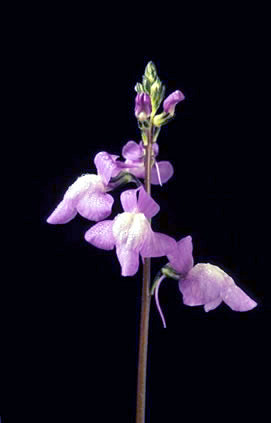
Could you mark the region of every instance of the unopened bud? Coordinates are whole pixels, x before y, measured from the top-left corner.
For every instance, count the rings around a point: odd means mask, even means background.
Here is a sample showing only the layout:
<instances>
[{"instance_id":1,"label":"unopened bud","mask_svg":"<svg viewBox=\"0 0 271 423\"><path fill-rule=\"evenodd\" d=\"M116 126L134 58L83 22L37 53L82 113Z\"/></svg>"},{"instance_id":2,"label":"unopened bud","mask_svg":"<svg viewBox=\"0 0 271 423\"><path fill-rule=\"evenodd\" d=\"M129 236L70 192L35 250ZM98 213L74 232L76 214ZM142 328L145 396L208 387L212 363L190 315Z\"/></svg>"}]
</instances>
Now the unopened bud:
<instances>
[{"instance_id":1,"label":"unopened bud","mask_svg":"<svg viewBox=\"0 0 271 423\"><path fill-rule=\"evenodd\" d=\"M151 96L153 97L158 96L156 95L160 92L161 86L161 82L158 80L157 80L152 84L151 89Z\"/></svg>"},{"instance_id":2,"label":"unopened bud","mask_svg":"<svg viewBox=\"0 0 271 423\"><path fill-rule=\"evenodd\" d=\"M135 86L135 91L138 93L142 93L143 91L143 87L141 83L137 83Z\"/></svg>"},{"instance_id":3,"label":"unopened bud","mask_svg":"<svg viewBox=\"0 0 271 423\"><path fill-rule=\"evenodd\" d=\"M147 119L151 114L152 111L151 100L149 95L145 93L139 93L141 94L137 94L135 101L135 115L139 121L143 121Z\"/></svg>"},{"instance_id":4,"label":"unopened bud","mask_svg":"<svg viewBox=\"0 0 271 423\"><path fill-rule=\"evenodd\" d=\"M157 73L156 68L153 62L150 61L147 65L145 69L145 74L146 78L150 81L151 85L157 78Z\"/></svg>"},{"instance_id":5,"label":"unopened bud","mask_svg":"<svg viewBox=\"0 0 271 423\"><path fill-rule=\"evenodd\" d=\"M153 122L154 126L159 127L160 127L166 124L171 120L173 119L173 115L172 115L168 113L163 112L160 114L155 116L153 120Z\"/></svg>"},{"instance_id":6,"label":"unopened bud","mask_svg":"<svg viewBox=\"0 0 271 423\"><path fill-rule=\"evenodd\" d=\"M150 93L151 95L152 104L153 114L154 115L158 109L164 97L165 88L162 84L160 80L157 78L155 82L152 84Z\"/></svg>"},{"instance_id":7,"label":"unopened bud","mask_svg":"<svg viewBox=\"0 0 271 423\"><path fill-rule=\"evenodd\" d=\"M164 100L163 104L164 112L169 114L173 116L175 112L175 106L180 102L185 99L185 97L181 91L177 90L171 94Z\"/></svg>"}]
</instances>

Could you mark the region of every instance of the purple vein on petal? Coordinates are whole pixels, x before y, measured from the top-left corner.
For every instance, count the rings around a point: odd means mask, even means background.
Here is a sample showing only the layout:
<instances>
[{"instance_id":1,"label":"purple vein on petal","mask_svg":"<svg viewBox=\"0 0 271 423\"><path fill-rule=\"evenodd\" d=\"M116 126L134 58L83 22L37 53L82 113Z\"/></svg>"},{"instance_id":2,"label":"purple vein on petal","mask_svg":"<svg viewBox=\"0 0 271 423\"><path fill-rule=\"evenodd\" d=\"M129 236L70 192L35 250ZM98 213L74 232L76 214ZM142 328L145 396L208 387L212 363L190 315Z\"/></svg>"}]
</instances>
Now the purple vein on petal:
<instances>
[{"instance_id":1,"label":"purple vein on petal","mask_svg":"<svg viewBox=\"0 0 271 423\"><path fill-rule=\"evenodd\" d=\"M164 316L159 303L158 293L161 282L166 278L166 275L162 275L158 281L157 284L155 291L155 297L156 305L160 315L161 319L163 323L164 328L166 328L166 324Z\"/></svg>"},{"instance_id":2,"label":"purple vein on petal","mask_svg":"<svg viewBox=\"0 0 271 423\"><path fill-rule=\"evenodd\" d=\"M159 182L159 183L162 188L162 185L160 173L159 166L156 160L154 160L156 169Z\"/></svg>"}]
</instances>

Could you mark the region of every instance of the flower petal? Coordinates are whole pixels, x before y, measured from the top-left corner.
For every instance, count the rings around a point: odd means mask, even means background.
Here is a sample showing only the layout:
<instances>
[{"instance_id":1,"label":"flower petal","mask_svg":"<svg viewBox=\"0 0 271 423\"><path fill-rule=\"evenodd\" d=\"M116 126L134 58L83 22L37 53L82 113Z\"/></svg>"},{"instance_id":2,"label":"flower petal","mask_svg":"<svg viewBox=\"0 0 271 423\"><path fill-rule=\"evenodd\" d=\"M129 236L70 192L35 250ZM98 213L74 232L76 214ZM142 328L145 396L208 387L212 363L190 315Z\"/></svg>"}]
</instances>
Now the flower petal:
<instances>
[{"instance_id":1,"label":"flower petal","mask_svg":"<svg viewBox=\"0 0 271 423\"><path fill-rule=\"evenodd\" d=\"M101 222L100 222L91 227L85 234L85 240L96 247L99 248L106 250L111 250L114 248L115 244L115 239L114 239L112 230L113 220L106 220Z\"/></svg>"},{"instance_id":2,"label":"flower petal","mask_svg":"<svg viewBox=\"0 0 271 423\"><path fill-rule=\"evenodd\" d=\"M137 205L139 212L142 212L149 219L156 215L159 211L160 207L145 190L142 186L138 189L139 191L139 196Z\"/></svg>"},{"instance_id":3,"label":"flower petal","mask_svg":"<svg viewBox=\"0 0 271 423\"><path fill-rule=\"evenodd\" d=\"M122 193L120 196L121 203L124 211L127 212L132 212L136 210L137 208L137 195L138 189L131 189L123 192Z\"/></svg>"},{"instance_id":4,"label":"flower petal","mask_svg":"<svg viewBox=\"0 0 271 423\"><path fill-rule=\"evenodd\" d=\"M122 156L126 159L133 161L137 161L141 159L144 155L144 151L142 146L134 141L128 141L124 146L122 150Z\"/></svg>"},{"instance_id":5,"label":"flower petal","mask_svg":"<svg viewBox=\"0 0 271 423\"><path fill-rule=\"evenodd\" d=\"M116 250L117 256L121 266L122 271L121 274L123 276L131 276L135 275L138 269L139 265L139 253L131 249L127 249L126 246L121 245L117 245Z\"/></svg>"},{"instance_id":6,"label":"flower petal","mask_svg":"<svg viewBox=\"0 0 271 423\"><path fill-rule=\"evenodd\" d=\"M157 162L158 168L159 166L159 170L161 181L162 183L166 183L173 175L174 173L174 169L170 162L168 161L159 161L161 162ZM159 185L160 183L158 175L156 166L153 166L151 170L151 183L155 185Z\"/></svg>"},{"instance_id":7,"label":"flower petal","mask_svg":"<svg viewBox=\"0 0 271 423\"><path fill-rule=\"evenodd\" d=\"M223 298L219 297L213 301L210 302L204 305L204 308L205 312L209 312L209 311L214 309L218 307L221 303Z\"/></svg>"},{"instance_id":8,"label":"flower petal","mask_svg":"<svg viewBox=\"0 0 271 423\"><path fill-rule=\"evenodd\" d=\"M204 305L217 300L221 297L221 294L229 284L229 277L223 270L216 266L206 263L199 263L190 270L186 276L179 281L179 288L183 296L183 303L190 306Z\"/></svg>"},{"instance_id":9,"label":"flower petal","mask_svg":"<svg viewBox=\"0 0 271 423\"><path fill-rule=\"evenodd\" d=\"M148 235L140 251L142 257L158 257L165 256L175 249L177 248L175 240L169 236L161 233L151 231Z\"/></svg>"},{"instance_id":10,"label":"flower petal","mask_svg":"<svg viewBox=\"0 0 271 423\"><path fill-rule=\"evenodd\" d=\"M76 204L76 208L79 214L84 217L90 220L97 221L103 220L108 217L111 213L114 200L112 196L108 194L97 192L89 192L82 196Z\"/></svg>"},{"instance_id":11,"label":"flower petal","mask_svg":"<svg viewBox=\"0 0 271 423\"><path fill-rule=\"evenodd\" d=\"M175 270L179 273L183 275L185 275L192 269L194 261L193 258L192 251L193 249L192 238L191 236L187 236L178 241L176 249L170 254L167 256L170 262L170 264L173 268Z\"/></svg>"},{"instance_id":12,"label":"flower petal","mask_svg":"<svg viewBox=\"0 0 271 423\"><path fill-rule=\"evenodd\" d=\"M159 147L156 141L153 145L153 152L154 156L157 156L159 152Z\"/></svg>"},{"instance_id":13,"label":"flower petal","mask_svg":"<svg viewBox=\"0 0 271 423\"><path fill-rule=\"evenodd\" d=\"M144 179L145 177L145 168L143 160L141 163L140 161L136 162L131 162L127 160L126 159L125 163L127 170L132 174L138 178Z\"/></svg>"},{"instance_id":14,"label":"flower petal","mask_svg":"<svg viewBox=\"0 0 271 423\"><path fill-rule=\"evenodd\" d=\"M58 204L58 205L51 215L47 218L47 223L52 224L63 224L67 223L73 219L76 216L77 212L74 206L73 205L71 200L65 199Z\"/></svg>"},{"instance_id":15,"label":"flower petal","mask_svg":"<svg viewBox=\"0 0 271 423\"><path fill-rule=\"evenodd\" d=\"M106 152L100 152L95 156L94 161L96 167L99 175L103 178L105 184L108 184L112 175L112 174L118 167L117 163L116 162L116 155L111 155Z\"/></svg>"},{"instance_id":16,"label":"flower petal","mask_svg":"<svg viewBox=\"0 0 271 423\"><path fill-rule=\"evenodd\" d=\"M232 310L237 311L248 311L256 307L257 303L253 300L241 289L233 283L227 288L223 294L223 300Z\"/></svg>"},{"instance_id":17,"label":"flower petal","mask_svg":"<svg viewBox=\"0 0 271 423\"><path fill-rule=\"evenodd\" d=\"M167 113L174 114L176 104L185 99L185 97L183 93L179 90L177 90L172 93L164 100L163 105L164 111Z\"/></svg>"},{"instance_id":18,"label":"flower petal","mask_svg":"<svg viewBox=\"0 0 271 423\"><path fill-rule=\"evenodd\" d=\"M69 187L64 196L64 199L71 200L73 200L73 203L76 204L75 202L81 197L88 191L91 191L99 189L101 190L105 188L103 184L100 176L93 174L84 174L77 178L77 180Z\"/></svg>"}]
</instances>

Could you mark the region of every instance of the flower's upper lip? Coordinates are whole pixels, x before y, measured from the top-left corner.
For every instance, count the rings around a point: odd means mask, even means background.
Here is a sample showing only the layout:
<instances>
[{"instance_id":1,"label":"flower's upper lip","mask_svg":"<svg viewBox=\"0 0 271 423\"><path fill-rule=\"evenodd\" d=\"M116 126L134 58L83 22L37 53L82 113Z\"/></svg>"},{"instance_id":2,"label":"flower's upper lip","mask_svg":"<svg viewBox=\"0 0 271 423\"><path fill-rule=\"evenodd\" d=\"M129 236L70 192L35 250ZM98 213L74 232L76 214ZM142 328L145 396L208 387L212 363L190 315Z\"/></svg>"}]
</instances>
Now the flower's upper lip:
<instances>
[{"instance_id":1,"label":"flower's upper lip","mask_svg":"<svg viewBox=\"0 0 271 423\"><path fill-rule=\"evenodd\" d=\"M176 249L169 255L168 256L169 262L173 269L184 276L189 272L193 266L194 262L193 257L193 249L192 238L191 236L187 236L185 237L180 239L177 243Z\"/></svg>"},{"instance_id":2,"label":"flower's upper lip","mask_svg":"<svg viewBox=\"0 0 271 423\"><path fill-rule=\"evenodd\" d=\"M114 170L118 168L118 165L116 161L117 160L116 156L113 155L113 156L106 152L102 151L95 156L94 161L98 173L103 179L106 186L109 182L114 171Z\"/></svg>"},{"instance_id":3,"label":"flower's upper lip","mask_svg":"<svg viewBox=\"0 0 271 423\"><path fill-rule=\"evenodd\" d=\"M125 211L130 212L136 208L137 208L138 212L144 213L144 214L148 219L153 217L159 212L160 208L153 198L147 193L143 187L141 187L134 190L127 190L122 193L120 197L122 206Z\"/></svg>"}]
</instances>

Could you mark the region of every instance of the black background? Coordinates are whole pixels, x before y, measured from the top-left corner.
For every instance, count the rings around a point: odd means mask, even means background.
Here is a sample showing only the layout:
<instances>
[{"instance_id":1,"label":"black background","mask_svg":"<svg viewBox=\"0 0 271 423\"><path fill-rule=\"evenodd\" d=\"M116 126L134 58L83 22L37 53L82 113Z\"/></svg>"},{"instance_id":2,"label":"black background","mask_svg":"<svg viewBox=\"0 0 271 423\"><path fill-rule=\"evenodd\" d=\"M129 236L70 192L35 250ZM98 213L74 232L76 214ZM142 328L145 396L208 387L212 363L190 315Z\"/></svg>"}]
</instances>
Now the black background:
<instances>
[{"instance_id":1,"label":"black background","mask_svg":"<svg viewBox=\"0 0 271 423\"><path fill-rule=\"evenodd\" d=\"M265 275L267 260L264 250L265 228L265 158L261 129L263 53L258 30L250 24L252 17L217 10L213 16L206 10L175 15L175 9L162 19L151 14L144 21L144 11L109 10L107 5L105 15L71 9L34 12L35 19L23 28L23 42L18 39L22 96L20 100L24 116L22 132L28 165L25 172L29 178L30 196L25 205L26 243L31 249L21 253L23 271L27 276L21 292L26 301L22 316L27 322L21 334L33 374L36 401L46 408L57 406L60 413L75 406L88 422L98 413L100 421L134 422L135 411L137 350L142 268L135 277L122 278L115 253L99 250L86 243L84 233L94 224L78 216L67 225L47 225L46 219L57 205L68 187L82 173L95 172L93 158L100 150L120 155L122 146L129 140L141 140L133 113L136 82L140 81L148 60L154 61L168 94L177 89L182 90L187 99L176 107L176 119L163 128L159 137L160 160L170 160L175 170L174 177L162 187L153 186L153 196L160 205L160 213L153 220L153 229L170 235L178 239L189 234L193 237L195 262L209 262L220 266L260 305L248 313L236 313L224 305L206 314L202 307L184 307L176 282L168 279L160 288L160 300L167 322L167 330L163 329L158 313L152 303L150 326L148 392L148 422L178 422L189 416L190 420L241 417L246 412L263 414L266 404L264 387L270 373L268 336L270 319L270 282ZM152 260L152 276L167 262L162 258ZM121 211L117 191L112 216Z\"/></svg>"}]
</instances>

